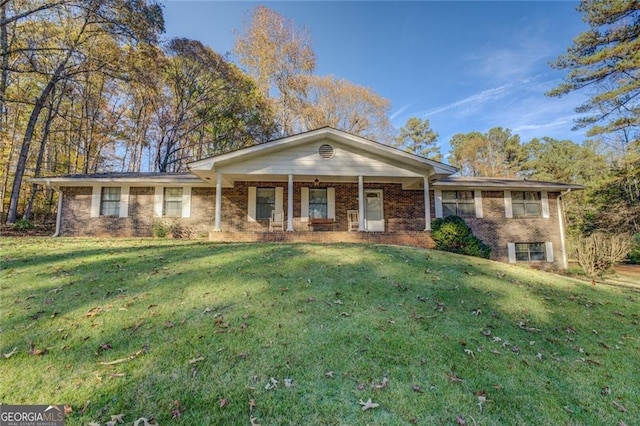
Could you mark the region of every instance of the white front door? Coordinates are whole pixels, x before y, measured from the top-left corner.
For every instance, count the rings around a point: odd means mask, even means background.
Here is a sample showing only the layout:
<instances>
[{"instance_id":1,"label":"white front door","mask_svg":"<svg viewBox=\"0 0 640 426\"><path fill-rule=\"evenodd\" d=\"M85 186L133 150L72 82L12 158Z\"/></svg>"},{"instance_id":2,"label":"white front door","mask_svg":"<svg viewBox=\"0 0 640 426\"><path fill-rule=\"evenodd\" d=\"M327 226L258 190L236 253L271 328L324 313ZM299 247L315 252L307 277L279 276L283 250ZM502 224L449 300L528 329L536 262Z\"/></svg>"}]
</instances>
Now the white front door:
<instances>
[{"instance_id":1,"label":"white front door","mask_svg":"<svg viewBox=\"0 0 640 426\"><path fill-rule=\"evenodd\" d=\"M372 232L385 232L383 208L383 192L380 188L375 190L364 190L365 202L365 230Z\"/></svg>"}]
</instances>

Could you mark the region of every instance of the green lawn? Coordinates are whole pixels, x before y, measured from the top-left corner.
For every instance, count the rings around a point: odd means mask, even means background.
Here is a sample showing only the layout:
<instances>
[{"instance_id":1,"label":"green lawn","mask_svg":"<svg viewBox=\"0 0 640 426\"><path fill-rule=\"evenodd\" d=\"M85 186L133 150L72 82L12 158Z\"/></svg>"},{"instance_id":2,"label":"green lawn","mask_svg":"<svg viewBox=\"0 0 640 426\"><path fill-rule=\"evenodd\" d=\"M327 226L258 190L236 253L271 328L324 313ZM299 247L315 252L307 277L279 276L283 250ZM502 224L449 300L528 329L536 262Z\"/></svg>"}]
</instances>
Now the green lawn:
<instances>
[{"instance_id":1,"label":"green lawn","mask_svg":"<svg viewBox=\"0 0 640 426\"><path fill-rule=\"evenodd\" d=\"M583 282L524 268L439 252L403 247L364 245L266 244L213 244L199 241L20 238L1 238L0 243L0 375L0 404L68 404L72 410L67 425L105 424L121 413L127 425L142 417L164 424L210 425L215 424L310 425L495 424L549 425L568 424L640 425L640 292L598 284L594 289ZM380 406L363 411L360 402L369 401Z\"/></svg>"}]
</instances>

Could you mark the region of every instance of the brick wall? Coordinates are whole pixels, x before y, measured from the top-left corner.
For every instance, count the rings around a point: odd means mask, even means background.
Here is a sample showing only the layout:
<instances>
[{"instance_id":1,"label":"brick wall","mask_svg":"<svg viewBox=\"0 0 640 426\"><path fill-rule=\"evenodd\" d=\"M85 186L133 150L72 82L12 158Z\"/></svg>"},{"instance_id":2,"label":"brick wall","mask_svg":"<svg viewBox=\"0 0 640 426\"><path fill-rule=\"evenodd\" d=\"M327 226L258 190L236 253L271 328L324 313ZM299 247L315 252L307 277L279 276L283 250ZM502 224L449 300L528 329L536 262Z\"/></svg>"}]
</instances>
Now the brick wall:
<instances>
[{"instance_id":1,"label":"brick wall","mask_svg":"<svg viewBox=\"0 0 640 426\"><path fill-rule=\"evenodd\" d=\"M560 265L562 261L562 253L560 229L558 219L558 193L548 193L549 209L550 217L546 219L541 217L531 218L505 218L505 210L504 195L503 191L482 191L483 209L483 218L464 218L477 237L492 247L491 259L508 263L508 254L507 243L552 242L554 254L554 263Z\"/></svg>"},{"instance_id":2,"label":"brick wall","mask_svg":"<svg viewBox=\"0 0 640 426\"><path fill-rule=\"evenodd\" d=\"M504 262L508 261L507 243L528 242L553 242L555 264L560 264L562 258L560 230L558 220L558 193L548 193L550 218L546 219L541 218L505 218L504 195L502 191L482 191L484 218L465 218L475 235L492 247L492 259ZM129 214L128 218L106 217L90 218L92 187L63 187L63 204L60 235L73 236L153 236L153 222L160 220L153 215L154 187L130 187ZM365 183L365 189L383 189L385 228L387 233L418 232L425 228L423 190L403 190L401 184L385 184ZM280 187L284 188L283 207L286 217L287 211L288 185L282 182L237 182L234 188L223 188L222 230L226 232L268 231L268 221L251 222L247 220L249 187ZM215 213L215 187L193 187L191 194L191 217L164 219L169 225L180 224L182 236L189 237L205 236L213 229ZM358 210L358 185L354 183L338 183L322 182L319 187L335 187L336 223L333 231L347 231L347 210ZM309 231L308 223L301 221L301 187L309 187L309 183L294 183L294 230L299 231ZM435 218L434 194L431 190L431 217Z\"/></svg>"},{"instance_id":3,"label":"brick wall","mask_svg":"<svg viewBox=\"0 0 640 426\"><path fill-rule=\"evenodd\" d=\"M383 189L383 206L385 221L385 230L389 232L406 231L423 231L425 226L424 213L424 193L420 190L403 190L401 184L386 184L364 183L364 189ZM284 182L236 182L234 188L223 188L223 202L222 227L223 231L245 232L250 231L268 231L268 221L247 222L248 207L248 187L255 187L268 188L282 187L284 192L283 199L283 209L285 213L285 222L287 218L288 183ZM358 210L358 185L354 183L341 183L321 182L318 188L335 187L335 231L347 231L348 223L347 210ZM294 183L293 205L294 215L294 231L309 231L308 223L301 221L301 187L312 187L307 183Z\"/></svg>"},{"instance_id":4,"label":"brick wall","mask_svg":"<svg viewBox=\"0 0 640 426\"><path fill-rule=\"evenodd\" d=\"M153 187L130 187L128 218L114 217L90 217L92 193L92 187L61 187L63 199L60 234L64 236L106 236L129 237L148 237L153 235L153 222L162 220L170 228L176 229L174 224L179 224L182 236L189 237L206 236L213 226L215 203L215 189L194 187L191 192L191 216L187 218L154 218L153 208L155 191Z\"/></svg>"}]
</instances>

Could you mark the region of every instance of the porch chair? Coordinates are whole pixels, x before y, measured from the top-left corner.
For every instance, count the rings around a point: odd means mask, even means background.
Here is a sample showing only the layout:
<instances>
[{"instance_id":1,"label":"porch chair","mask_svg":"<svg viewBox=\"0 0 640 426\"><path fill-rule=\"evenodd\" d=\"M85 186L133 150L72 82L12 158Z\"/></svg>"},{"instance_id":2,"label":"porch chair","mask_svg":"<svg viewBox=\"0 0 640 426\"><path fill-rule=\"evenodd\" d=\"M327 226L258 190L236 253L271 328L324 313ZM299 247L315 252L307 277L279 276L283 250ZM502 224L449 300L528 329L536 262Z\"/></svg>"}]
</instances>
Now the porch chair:
<instances>
[{"instance_id":1,"label":"porch chair","mask_svg":"<svg viewBox=\"0 0 640 426\"><path fill-rule=\"evenodd\" d=\"M348 222L348 232L354 231L358 231L359 229L359 225L358 210L348 210L347 214Z\"/></svg>"},{"instance_id":2,"label":"porch chair","mask_svg":"<svg viewBox=\"0 0 640 426\"><path fill-rule=\"evenodd\" d=\"M284 213L285 212L281 211L272 210L271 217L269 220L269 232L273 232L276 230L284 231Z\"/></svg>"}]
</instances>

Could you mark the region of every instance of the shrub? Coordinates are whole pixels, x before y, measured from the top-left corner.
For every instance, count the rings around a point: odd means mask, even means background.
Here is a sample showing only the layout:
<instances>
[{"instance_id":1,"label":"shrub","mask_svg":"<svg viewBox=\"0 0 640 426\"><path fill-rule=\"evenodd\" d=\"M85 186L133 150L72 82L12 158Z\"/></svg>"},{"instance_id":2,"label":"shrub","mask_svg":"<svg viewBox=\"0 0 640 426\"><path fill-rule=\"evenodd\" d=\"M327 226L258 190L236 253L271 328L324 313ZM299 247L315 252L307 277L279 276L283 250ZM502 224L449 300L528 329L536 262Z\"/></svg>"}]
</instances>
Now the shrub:
<instances>
[{"instance_id":1,"label":"shrub","mask_svg":"<svg viewBox=\"0 0 640 426\"><path fill-rule=\"evenodd\" d=\"M152 232L155 238L156 237L161 238L165 238L168 234L170 230L169 226L163 221L161 220L155 220L152 225Z\"/></svg>"},{"instance_id":2,"label":"shrub","mask_svg":"<svg viewBox=\"0 0 640 426\"><path fill-rule=\"evenodd\" d=\"M627 234L613 234L595 233L587 237L583 237L579 238L575 245L575 254L579 263L587 275L593 278L601 276L612 268L616 264L621 262L626 259L633 246L631 237Z\"/></svg>"},{"instance_id":3,"label":"shrub","mask_svg":"<svg viewBox=\"0 0 640 426\"><path fill-rule=\"evenodd\" d=\"M33 229L34 225L30 222L27 220L23 218L16 222L12 225L13 229L22 231L27 230Z\"/></svg>"},{"instance_id":4,"label":"shrub","mask_svg":"<svg viewBox=\"0 0 640 426\"><path fill-rule=\"evenodd\" d=\"M434 221L432 225L432 237L436 245L436 249L461 254L485 258L489 258L491 253L491 248L474 235L469 227L463 219L457 216L450 216L443 218L439 218Z\"/></svg>"},{"instance_id":5,"label":"shrub","mask_svg":"<svg viewBox=\"0 0 640 426\"><path fill-rule=\"evenodd\" d=\"M640 233L636 233L633 238L633 246L631 250L628 255L628 259L630 263L635 264L640 264Z\"/></svg>"}]
</instances>

